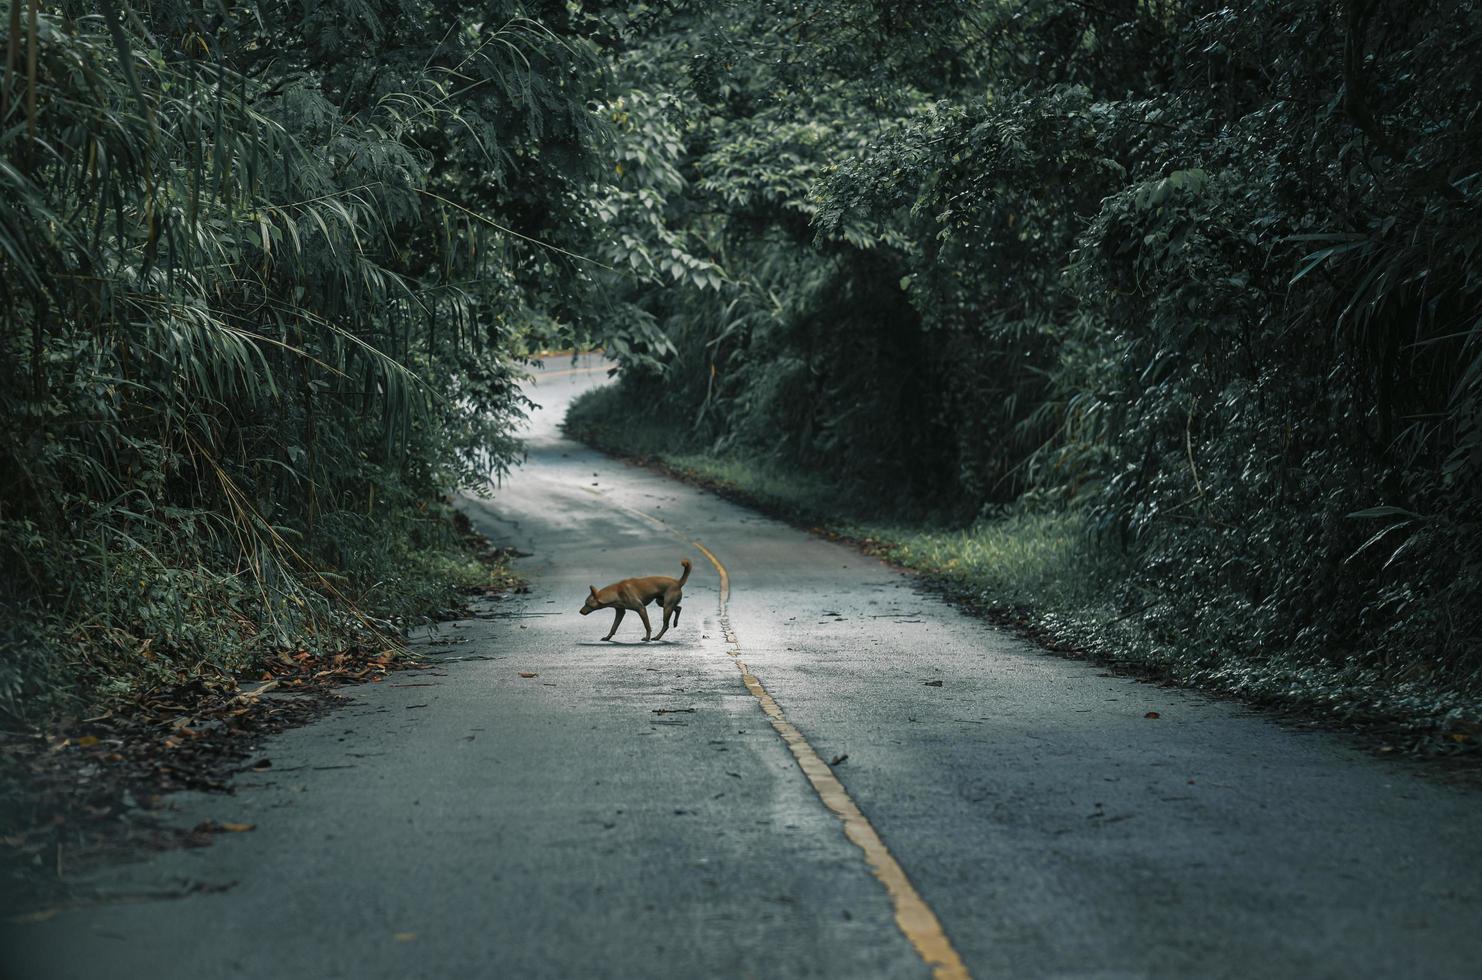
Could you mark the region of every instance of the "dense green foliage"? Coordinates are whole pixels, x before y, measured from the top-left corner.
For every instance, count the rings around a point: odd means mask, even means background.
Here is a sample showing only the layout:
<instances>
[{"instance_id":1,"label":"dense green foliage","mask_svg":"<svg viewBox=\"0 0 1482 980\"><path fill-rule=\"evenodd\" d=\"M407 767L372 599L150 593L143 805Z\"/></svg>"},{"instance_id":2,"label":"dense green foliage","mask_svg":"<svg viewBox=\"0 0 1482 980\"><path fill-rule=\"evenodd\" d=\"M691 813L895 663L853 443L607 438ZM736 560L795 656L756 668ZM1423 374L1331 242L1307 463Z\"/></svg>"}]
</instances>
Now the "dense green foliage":
<instances>
[{"instance_id":1,"label":"dense green foliage","mask_svg":"<svg viewBox=\"0 0 1482 980\"><path fill-rule=\"evenodd\" d=\"M478 484L517 456L511 425L522 413L519 362L537 349L581 335L607 304L580 251L590 244L607 125L589 107L600 82L600 49L564 4L364 2L130 5L103 0L50 7L11 3L0 117L0 712L37 716L78 693L93 699L211 669L239 669L286 646L335 643L447 602L450 586L480 578L480 568L457 551L439 499L453 487Z\"/></svg>"},{"instance_id":2,"label":"dense green foliage","mask_svg":"<svg viewBox=\"0 0 1482 980\"><path fill-rule=\"evenodd\" d=\"M675 346L662 373L634 364L624 375L632 401L690 421L689 447L782 470L804 468L903 513L988 522L1000 513L1056 512L1083 524L1086 553L1113 557L1126 572L1096 585L1109 612L1212 670L1227 662L1325 671L1355 689L1415 685L1482 693L1482 291L1477 64L1482 64L1482 11L1458 0L1167 2L780 2L678 5L632 23L618 65L634 101L669 107L662 124L682 137L664 154L665 182L640 169L623 178L663 199L664 234L717 265L721 283L635 284L627 298L653 315Z\"/></svg>"},{"instance_id":3,"label":"dense green foliage","mask_svg":"<svg viewBox=\"0 0 1482 980\"><path fill-rule=\"evenodd\" d=\"M480 574L452 546L441 500L515 460L520 366L542 348L598 340L624 363L622 398L651 409L689 449L829 485L881 515L1003 540L1004 527L1053 528L1054 573L1102 576L1060 591L1213 671L1237 662L1326 671L1353 687L1482 689L1482 346L1478 216L1482 13L1461 0L1250 0L1221 4L1164 0L837 0L589 5L548 0L222 5L75 0L49 7L10 4L0 121L0 711L40 715L74 692L93 698L210 669L238 670L288 645L340 643L446 601L448 585Z\"/></svg>"}]
</instances>

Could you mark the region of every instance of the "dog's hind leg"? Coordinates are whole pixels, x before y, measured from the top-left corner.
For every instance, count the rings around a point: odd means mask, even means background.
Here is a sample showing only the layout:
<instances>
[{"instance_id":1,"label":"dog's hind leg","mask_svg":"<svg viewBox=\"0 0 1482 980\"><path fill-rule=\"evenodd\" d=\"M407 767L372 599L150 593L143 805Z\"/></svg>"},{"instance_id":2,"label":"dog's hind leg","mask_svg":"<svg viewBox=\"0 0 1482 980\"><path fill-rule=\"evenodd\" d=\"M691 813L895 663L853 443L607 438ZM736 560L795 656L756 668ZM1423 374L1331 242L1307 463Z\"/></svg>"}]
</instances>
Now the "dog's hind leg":
<instances>
[{"instance_id":1,"label":"dog's hind leg","mask_svg":"<svg viewBox=\"0 0 1482 980\"><path fill-rule=\"evenodd\" d=\"M617 607L615 611L616 613L612 626L609 632L602 640L607 641L611 640L623 618L626 611L623 607Z\"/></svg>"},{"instance_id":2,"label":"dog's hind leg","mask_svg":"<svg viewBox=\"0 0 1482 980\"><path fill-rule=\"evenodd\" d=\"M670 627L672 618L672 625L677 626L679 621L679 614L681 609L679 602L682 597L678 590L674 588L663 597L663 625L656 639L662 637Z\"/></svg>"}]
</instances>

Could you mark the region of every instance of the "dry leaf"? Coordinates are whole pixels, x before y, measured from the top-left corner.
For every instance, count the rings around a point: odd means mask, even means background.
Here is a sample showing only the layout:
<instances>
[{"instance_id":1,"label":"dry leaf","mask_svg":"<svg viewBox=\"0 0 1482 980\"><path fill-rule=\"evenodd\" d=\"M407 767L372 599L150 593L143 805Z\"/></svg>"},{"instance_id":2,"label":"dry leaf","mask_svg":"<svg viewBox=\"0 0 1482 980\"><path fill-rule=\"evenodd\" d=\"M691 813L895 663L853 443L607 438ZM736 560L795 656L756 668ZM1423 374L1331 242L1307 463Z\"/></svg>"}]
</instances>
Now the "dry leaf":
<instances>
[{"instance_id":1,"label":"dry leaf","mask_svg":"<svg viewBox=\"0 0 1482 980\"><path fill-rule=\"evenodd\" d=\"M255 830L255 824L250 823L232 822L224 822L219 824L220 830L227 832L245 832Z\"/></svg>"},{"instance_id":2,"label":"dry leaf","mask_svg":"<svg viewBox=\"0 0 1482 980\"><path fill-rule=\"evenodd\" d=\"M1160 713L1156 711L1148 711L1144 716L1144 718L1151 719L1156 719L1160 718Z\"/></svg>"},{"instance_id":3,"label":"dry leaf","mask_svg":"<svg viewBox=\"0 0 1482 980\"><path fill-rule=\"evenodd\" d=\"M925 686L938 687L943 687L943 680L933 680L925 682Z\"/></svg>"},{"instance_id":4,"label":"dry leaf","mask_svg":"<svg viewBox=\"0 0 1482 980\"><path fill-rule=\"evenodd\" d=\"M407 942L415 940L417 936L417 932L397 932L393 937L396 942Z\"/></svg>"},{"instance_id":5,"label":"dry leaf","mask_svg":"<svg viewBox=\"0 0 1482 980\"><path fill-rule=\"evenodd\" d=\"M523 678L534 678L538 676L538 673L528 672L520 672L519 676Z\"/></svg>"},{"instance_id":6,"label":"dry leaf","mask_svg":"<svg viewBox=\"0 0 1482 980\"><path fill-rule=\"evenodd\" d=\"M77 739L76 744L82 748L91 747L98 744L100 740L97 736L91 735L87 735Z\"/></svg>"}]
</instances>

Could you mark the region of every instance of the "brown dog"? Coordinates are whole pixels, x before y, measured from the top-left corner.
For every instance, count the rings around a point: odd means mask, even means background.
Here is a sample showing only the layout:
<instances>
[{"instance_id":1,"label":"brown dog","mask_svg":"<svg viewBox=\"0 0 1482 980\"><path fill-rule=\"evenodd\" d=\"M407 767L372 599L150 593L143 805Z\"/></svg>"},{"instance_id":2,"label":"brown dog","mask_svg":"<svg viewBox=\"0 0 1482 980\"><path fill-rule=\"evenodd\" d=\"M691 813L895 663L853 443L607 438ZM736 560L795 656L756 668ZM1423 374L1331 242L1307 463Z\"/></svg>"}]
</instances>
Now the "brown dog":
<instances>
[{"instance_id":1,"label":"brown dog","mask_svg":"<svg viewBox=\"0 0 1482 980\"><path fill-rule=\"evenodd\" d=\"M644 641L656 640L662 637L669 627L672 613L674 625L678 625L683 586L690 575L691 563L687 558L681 561L684 571L679 579L663 576L636 577L622 580L598 590L595 586L590 586L590 594L580 611L584 616L600 608L614 608L616 613L612 628L602 640L611 640L627 610L635 610L642 619L645 630ZM659 603L663 609L662 627L657 636L652 636L650 621L644 607L651 603Z\"/></svg>"}]
</instances>

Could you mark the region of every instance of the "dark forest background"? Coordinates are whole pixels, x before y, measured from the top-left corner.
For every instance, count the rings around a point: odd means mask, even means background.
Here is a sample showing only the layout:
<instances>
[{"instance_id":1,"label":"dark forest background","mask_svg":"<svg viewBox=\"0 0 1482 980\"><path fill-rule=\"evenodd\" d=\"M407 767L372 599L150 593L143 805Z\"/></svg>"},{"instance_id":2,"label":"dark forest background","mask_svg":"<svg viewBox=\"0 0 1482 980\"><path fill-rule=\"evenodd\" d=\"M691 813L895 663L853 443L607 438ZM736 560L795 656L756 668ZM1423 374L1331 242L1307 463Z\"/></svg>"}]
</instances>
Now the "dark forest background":
<instances>
[{"instance_id":1,"label":"dark forest background","mask_svg":"<svg viewBox=\"0 0 1482 980\"><path fill-rule=\"evenodd\" d=\"M356 643L448 602L452 588L487 576L449 530L444 496L516 461L520 366L546 349L600 343L622 364L621 382L577 407L571 431L624 452L651 452L880 535L882 549L1089 642L1106 642L1198 681L1359 711L1405 710L1464 742L1482 690L1482 302L1479 291L1482 10L1461 0L742 2L620 4L409 2L11 2L0 117L0 710L32 718L214 670L235 671L296 646Z\"/></svg>"}]
</instances>

